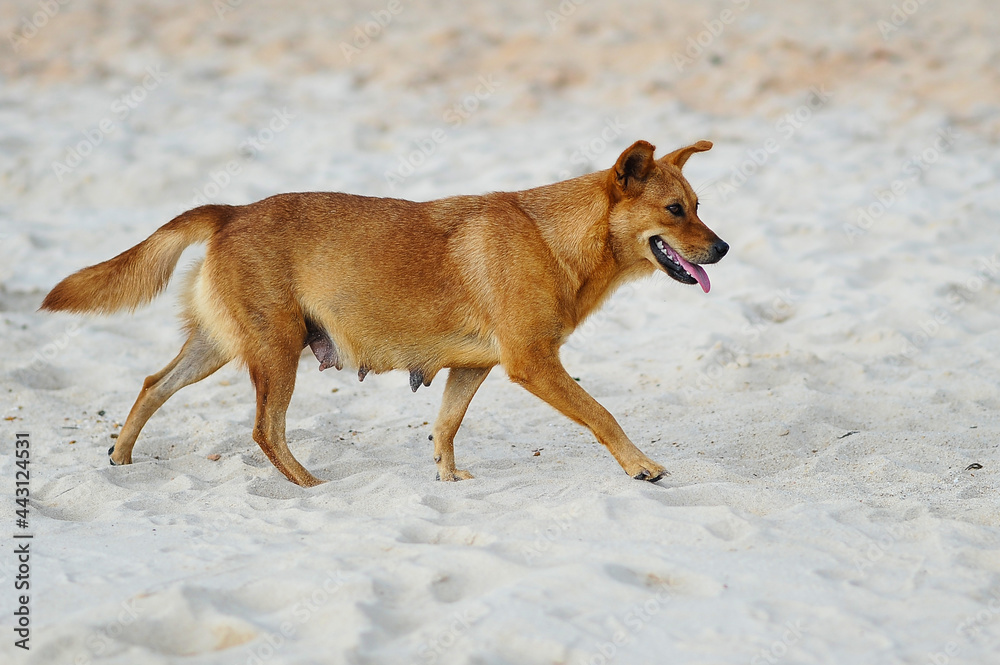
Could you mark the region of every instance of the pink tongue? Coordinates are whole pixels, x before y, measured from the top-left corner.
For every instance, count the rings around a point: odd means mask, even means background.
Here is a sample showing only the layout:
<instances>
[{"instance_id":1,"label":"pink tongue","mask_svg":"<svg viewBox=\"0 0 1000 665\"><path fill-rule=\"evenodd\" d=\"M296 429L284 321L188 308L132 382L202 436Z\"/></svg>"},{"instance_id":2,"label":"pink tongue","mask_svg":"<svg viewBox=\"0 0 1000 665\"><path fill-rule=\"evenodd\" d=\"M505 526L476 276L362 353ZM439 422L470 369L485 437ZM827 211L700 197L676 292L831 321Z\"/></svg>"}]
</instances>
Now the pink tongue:
<instances>
[{"instance_id":1,"label":"pink tongue","mask_svg":"<svg viewBox=\"0 0 1000 665\"><path fill-rule=\"evenodd\" d=\"M670 257L681 265L691 276L695 278L705 293L709 293L711 286L709 278L705 270L699 265L692 264L687 261L671 248L664 243L667 248L667 252Z\"/></svg>"}]
</instances>

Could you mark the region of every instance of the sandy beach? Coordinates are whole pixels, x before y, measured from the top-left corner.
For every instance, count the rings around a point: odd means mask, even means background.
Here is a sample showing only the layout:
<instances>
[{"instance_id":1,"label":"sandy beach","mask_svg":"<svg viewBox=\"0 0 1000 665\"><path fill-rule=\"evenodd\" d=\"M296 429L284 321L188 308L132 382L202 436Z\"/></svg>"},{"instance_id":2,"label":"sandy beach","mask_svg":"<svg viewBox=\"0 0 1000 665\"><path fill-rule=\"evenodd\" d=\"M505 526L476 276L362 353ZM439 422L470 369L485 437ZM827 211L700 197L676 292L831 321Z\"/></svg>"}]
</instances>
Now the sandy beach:
<instances>
[{"instance_id":1,"label":"sandy beach","mask_svg":"<svg viewBox=\"0 0 1000 665\"><path fill-rule=\"evenodd\" d=\"M984 665L1000 662L1000 187L1000 16L991 2L780 3L775 0L461 3L457 2L97 2L11 0L0 12L0 424L0 662L37 664L194 665L471 663L481 665L735 664ZM233 365L175 395L145 426L130 467L109 467L106 455L145 378L167 364L184 340L177 321L178 274L162 298L131 315L80 317L36 312L45 294L65 275L119 254L186 209L208 202L244 204L279 192L325 190L418 200L537 186L609 167L638 138L652 142L661 154L704 138L716 144L684 167L701 200L700 217L731 245L706 294L660 274L622 288L562 349L566 368L670 474L657 485L630 480L593 436L494 370L475 398L456 440L456 457L475 479L437 483L429 435L445 381L411 394L405 373L318 372L315 357L303 354L287 422L290 448L326 484L306 490L285 480L251 439L256 400L246 372ZM30 469L30 501L19 507L16 473ZM19 435L29 434L31 462L18 466ZM187 267L204 251L193 247L180 261Z\"/></svg>"}]
</instances>

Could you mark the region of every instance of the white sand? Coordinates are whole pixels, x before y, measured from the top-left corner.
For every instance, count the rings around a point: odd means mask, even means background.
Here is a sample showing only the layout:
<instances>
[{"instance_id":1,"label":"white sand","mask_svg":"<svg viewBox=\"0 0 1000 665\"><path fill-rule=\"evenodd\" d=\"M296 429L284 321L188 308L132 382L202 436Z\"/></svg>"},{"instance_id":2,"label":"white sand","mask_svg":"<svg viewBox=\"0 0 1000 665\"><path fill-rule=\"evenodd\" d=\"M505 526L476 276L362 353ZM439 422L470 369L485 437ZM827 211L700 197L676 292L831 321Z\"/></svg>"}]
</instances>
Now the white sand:
<instances>
[{"instance_id":1,"label":"white sand","mask_svg":"<svg viewBox=\"0 0 1000 665\"><path fill-rule=\"evenodd\" d=\"M1000 17L988 0L923 4L884 40L877 21L892 19L892 3L715 2L679 9L662 2L562 3L565 19L549 25L558 4L521 1L472 8L461 2L410 3L348 63L339 45L388 3L244 2L222 18L205 2L68 3L17 51L0 44L0 372L4 452L24 429L32 434L31 652L13 648L13 455L1 458L0 659L4 663L670 663L1000 663L1000 505L998 501L1000 333L1000 189ZM702 196L701 217L734 247L711 274L709 296L660 275L625 289L564 348L564 362L643 449L673 472L657 486L630 480L592 437L494 371L476 398L456 442L458 461L477 477L454 485L435 482L428 435L444 379L412 396L402 372L358 380L346 372L317 373L315 359L304 355L288 420L292 450L326 484L306 491L285 481L250 440L254 400L247 376L230 367L177 395L144 429L132 467L109 468L105 453L145 377L162 367L181 345L171 293L134 316L86 319L35 313L46 290L71 271L107 258L139 241L207 190L212 201L242 204L281 191L319 189L420 198L532 186L611 165L619 151L641 137L667 150L707 137L717 148L693 158L685 171ZM105 120L112 129L79 165L58 178L52 166ZM41 4L21 0L0 5L0 25L20 35ZM384 175L422 143L433 154L392 190ZM699 39L709 44L679 71L674 56ZM858 211L881 198L888 210L859 225ZM211 187L229 161L240 169L225 188Z\"/></svg>"}]
</instances>

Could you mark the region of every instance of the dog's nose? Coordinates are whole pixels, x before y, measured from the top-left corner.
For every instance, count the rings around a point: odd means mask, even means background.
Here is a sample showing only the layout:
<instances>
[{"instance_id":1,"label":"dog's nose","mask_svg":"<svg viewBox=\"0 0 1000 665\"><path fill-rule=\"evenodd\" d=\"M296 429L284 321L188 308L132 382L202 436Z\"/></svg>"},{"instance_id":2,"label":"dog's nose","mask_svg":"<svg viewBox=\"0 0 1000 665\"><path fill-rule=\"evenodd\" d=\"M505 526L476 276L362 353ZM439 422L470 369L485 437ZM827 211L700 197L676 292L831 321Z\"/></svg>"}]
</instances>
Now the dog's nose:
<instances>
[{"instance_id":1,"label":"dog's nose","mask_svg":"<svg viewBox=\"0 0 1000 665\"><path fill-rule=\"evenodd\" d=\"M720 239L714 243L712 247L716 260L719 260L725 256L729 250L729 245L725 242Z\"/></svg>"}]
</instances>

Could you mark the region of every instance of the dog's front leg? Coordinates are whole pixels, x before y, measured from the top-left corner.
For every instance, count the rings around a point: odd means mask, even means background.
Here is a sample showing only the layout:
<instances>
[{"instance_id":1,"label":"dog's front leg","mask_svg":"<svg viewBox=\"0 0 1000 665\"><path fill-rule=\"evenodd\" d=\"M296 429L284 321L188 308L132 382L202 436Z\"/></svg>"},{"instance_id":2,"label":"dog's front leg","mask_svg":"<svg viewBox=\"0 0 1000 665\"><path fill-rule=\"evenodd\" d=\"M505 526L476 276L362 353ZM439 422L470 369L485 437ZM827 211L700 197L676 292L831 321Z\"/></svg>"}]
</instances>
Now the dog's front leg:
<instances>
[{"instance_id":1,"label":"dog's front leg","mask_svg":"<svg viewBox=\"0 0 1000 665\"><path fill-rule=\"evenodd\" d=\"M438 470L438 479L442 481L454 481L473 478L471 473L455 468L453 440L470 403L474 395L492 368L450 368L439 414L433 426L434 457Z\"/></svg>"},{"instance_id":2,"label":"dog's front leg","mask_svg":"<svg viewBox=\"0 0 1000 665\"><path fill-rule=\"evenodd\" d=\"M539 357L521 358L504 363L511 380L521 385L574 421L589 428L600 443L604 445L627 473L633 478L655 482L661 479L666 472L665 468L649 458L631 442L613 416L580 386L563 367L556 351Z\"/></svg>"}]
</instances>

